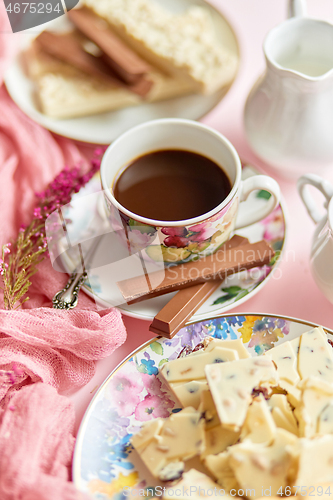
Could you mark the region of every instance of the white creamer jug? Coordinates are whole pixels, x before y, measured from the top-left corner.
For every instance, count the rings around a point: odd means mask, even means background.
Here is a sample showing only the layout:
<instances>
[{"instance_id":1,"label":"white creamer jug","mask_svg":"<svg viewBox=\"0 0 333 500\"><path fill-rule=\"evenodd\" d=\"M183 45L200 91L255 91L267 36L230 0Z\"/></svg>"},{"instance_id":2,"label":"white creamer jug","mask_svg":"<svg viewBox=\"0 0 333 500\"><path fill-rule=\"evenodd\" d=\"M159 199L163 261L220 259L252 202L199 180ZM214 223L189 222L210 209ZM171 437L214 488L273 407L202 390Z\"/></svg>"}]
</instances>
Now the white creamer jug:
<instances>
[{"instance_id":1,"label":"white creamer jug","mask_svg":"<svg viewBox=\"0 0 333 500\"><path fill-rule=\"evenodd\" d=\"M298 181L298 189L303 202L310 216L317 226L313 238L310 262L312 274L317 285L332 304L333 302L333 186L327 181L315 174L308 174L301 177ZM325 199L324 205L326 212L324 216L319 211L307 187L309 184L317 188L324 195Z\"/></svg>"},{"instance_id":2,"label":"white creamer jug","mask_svg":"<svg viewBox=\"0 0 333 500\"><path fill-rule=\"evenodd\" d=\"M255 153L284 176L295 177L308 172L318 172L318 169L333 165L333 27L330 23L305 17L305 1L290 1L290 14L294 16L271 30L265 39L263 47L267 66L266 72L255 85L248 97L245 108L245 128L248 140Z\"/></svg>"}]
</instances>

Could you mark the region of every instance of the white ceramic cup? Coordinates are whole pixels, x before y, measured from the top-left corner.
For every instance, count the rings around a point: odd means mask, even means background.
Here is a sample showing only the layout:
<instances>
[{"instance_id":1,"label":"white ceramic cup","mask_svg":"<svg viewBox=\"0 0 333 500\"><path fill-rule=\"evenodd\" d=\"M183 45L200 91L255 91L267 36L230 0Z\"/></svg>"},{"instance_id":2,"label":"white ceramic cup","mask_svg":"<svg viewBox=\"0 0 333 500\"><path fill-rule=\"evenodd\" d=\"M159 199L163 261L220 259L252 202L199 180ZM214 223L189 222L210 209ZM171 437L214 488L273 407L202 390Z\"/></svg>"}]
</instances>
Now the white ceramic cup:
<instances>
[{"instance_id":1,"label":"white ceramic cup","mask_svg":"<svg viewBox=\"0 0 333 500\"><path fill-rule=\"evenodd\" d=\"M198 122L180 119L159 119L142 124L129 130L112 143L106 151L101 164L101 179L109 218L114 230L125 228L126 242L133 252L144 249L147 256L155 261L180 262L202 255L207 255L215 251L230 238L234 230L247 226L265 218L279 204L280 192L279 186L275 180L265 175L258 175L242 181L241 176L242 169L240 159L233 145L220 133ZM164 221L146 218L132 212L118 202L113 195L112 187L122 171L136 158L155 151L168 149L173 150L184 150L200 154L215 162L228 175L232 188L228 196L212 210L207 213L191 219L175 221ZM271 195L269 201L254 212L249 212L246 199L253 190L267 190ZM168 203L167 197L160 202ZM142 193L142 196L149 196L149 193Z\"/></svg>"}]
</instances>

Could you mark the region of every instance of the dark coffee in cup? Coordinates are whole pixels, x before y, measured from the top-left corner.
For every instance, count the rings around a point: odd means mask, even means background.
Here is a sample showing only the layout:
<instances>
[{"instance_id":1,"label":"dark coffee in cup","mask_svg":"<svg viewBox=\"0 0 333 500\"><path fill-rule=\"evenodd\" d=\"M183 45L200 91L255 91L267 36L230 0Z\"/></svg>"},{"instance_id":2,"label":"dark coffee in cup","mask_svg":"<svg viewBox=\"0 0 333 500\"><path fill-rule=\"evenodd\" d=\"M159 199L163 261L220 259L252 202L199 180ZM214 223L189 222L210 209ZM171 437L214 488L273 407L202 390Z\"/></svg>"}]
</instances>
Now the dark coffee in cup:
<instances>
[{"instance_id":1,"label":"dark coffee in cup","mask_svg":"<svg viewBox=\"0 0 333 500\"><path fill-rule=\"evenodd\" d=\"M202 155L184 150L161 150L151 152L137 158L127 165L119 174L111 187L115 199L124 207L133 213L146 218L164 221L177 221L191 219L206 214L223 202L232 189L231 183L227 175L219 165Z\"/></svg>"}]
</instances>

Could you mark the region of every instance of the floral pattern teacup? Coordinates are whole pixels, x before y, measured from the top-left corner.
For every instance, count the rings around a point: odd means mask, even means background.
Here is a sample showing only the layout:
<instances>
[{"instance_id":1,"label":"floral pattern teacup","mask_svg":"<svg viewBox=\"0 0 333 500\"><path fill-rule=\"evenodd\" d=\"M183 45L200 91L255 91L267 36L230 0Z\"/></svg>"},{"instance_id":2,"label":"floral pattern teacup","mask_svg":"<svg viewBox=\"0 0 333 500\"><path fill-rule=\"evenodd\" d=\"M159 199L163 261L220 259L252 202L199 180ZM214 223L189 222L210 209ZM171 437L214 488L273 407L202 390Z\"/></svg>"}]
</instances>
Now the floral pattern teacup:
<instances>
[{"instance_id":1,"label":"floral pattern teacup","mask_svg":"<svg viewBox=\"0 0 333 500\"><path fill-rule=\"evenodd\" d=\"M103 158L101 166L101 177L108 214L113 229L122 236L131 254L141 251L148 260L167 263L180 263L213 253L230 238L234 230L254 223L266 217L277 206L280 196L280 190L276 181L268 176L260 175L241 181L241 162L235 149L227 139L216 131L202 124L190 120L174 119L159 119L136 126L125 133L109 146ZM224 170L231 182L232 189L228 196L217 206L209 212L193 219L174 221L163 221L145 218L131 212L120 204L113 195L112 187L119 171L129 164L136 158L151 152L166 149L179 149L198 153L212 160ZM253 190L267 190L271 195L269 201L253 213L249 212L246 201L247 197ZM142 193L142 196L149 196L149 193Z\"/></svg>"}]
</instances>

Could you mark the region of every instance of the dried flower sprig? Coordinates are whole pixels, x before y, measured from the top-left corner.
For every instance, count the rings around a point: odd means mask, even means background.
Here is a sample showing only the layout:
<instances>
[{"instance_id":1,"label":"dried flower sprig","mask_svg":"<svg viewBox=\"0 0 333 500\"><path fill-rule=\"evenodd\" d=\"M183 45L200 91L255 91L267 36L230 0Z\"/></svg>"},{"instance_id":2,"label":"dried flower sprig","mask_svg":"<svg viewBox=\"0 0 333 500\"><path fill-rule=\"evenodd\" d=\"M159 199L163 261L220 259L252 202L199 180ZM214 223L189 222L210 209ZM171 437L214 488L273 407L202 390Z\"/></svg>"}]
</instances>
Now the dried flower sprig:
<instances>
[{"instance_id":1,"label":"dried flower sprig","mask_svg":"<svg viewBox=\"0 0 333 500\"><path fill-rule=\"evenodd\" d=\"M57 175L44 192L35 194L38 200L38 206L34 209L32 222L26 227L22 226L15 242L3 245L0 261L0 274L3 284L4 302L5 308L11 310L19 307L30 298L24 298L31 284L30 278L36 273L38 264L44 259L44 255L47 250L47 244L45 232L45 222L50 214L70 202L73 194L78 192L93 176L100 169L100 160L103 150L99 148L95 151L95 155L91 162L91 167L87 173L82 173L82 168L78 166L71 169L67 167Z\"/></svg>"}]
</instances>

